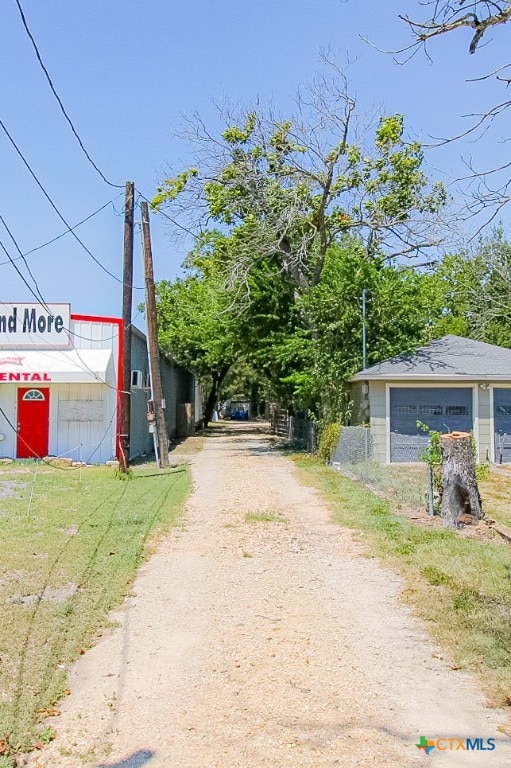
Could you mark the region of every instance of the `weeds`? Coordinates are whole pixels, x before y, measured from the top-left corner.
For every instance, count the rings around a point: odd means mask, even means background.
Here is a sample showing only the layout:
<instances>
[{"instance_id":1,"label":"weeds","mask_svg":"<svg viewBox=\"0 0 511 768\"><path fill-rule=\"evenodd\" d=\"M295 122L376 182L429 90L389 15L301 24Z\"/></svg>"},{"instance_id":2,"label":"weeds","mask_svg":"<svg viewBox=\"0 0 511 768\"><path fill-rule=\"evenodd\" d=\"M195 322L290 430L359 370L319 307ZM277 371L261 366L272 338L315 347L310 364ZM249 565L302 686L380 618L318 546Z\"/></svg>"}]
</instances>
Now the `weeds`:
<instances>
[{"instance_id":1,"label":"weeds","mask_svg":"<svg viewBox=\"0 0 511 768\"><path fill-rule=\"evenodd\" d=\"M255 512L250 512L245 514L245 522L250 523L286 523L287 520L280 511L266 510L267 511Z\"/></svg>"},{"instance_id":2,"label":"weeds","mask_svg":"<svg viewBox=\"0 0 511 768\"><path fill-rule=\"evenodd\" d=\"M304 482L317 488L329 504L338 523L346 527L363 532L369 551L400 572L407 582L402 598L413 604L418 615L426 621L433 636L448 649L456 666L478 672L490 700L498 706L511 702L511 548L506 544L459 537L455 532L444 529L415 526L406 518L394 513L388 501L384 501L366 488L309 458L297 456L295 460L300 477Z\"/></svg>"},{"instance_id":3,"label":"weeds","mask_svg":"<svg viewBox=\"0 0 511 768\"><path fill-rule=\"evenodd\" d=\"M2 543L2 560L0 568L0 608L2 615L0 626L0 687L3 693L0 703L0 731L10 751L0 755L7 767L12 754L51 739L51 728L38 732L37 726L67 689L67 667L93 643L98 629L106 624L108 612L122 601L155 533L179 522L179 513L190 485L189 473L185 468L160 474L147 467L134 469L130 482L117 482L111 468L89 467L79 478L79 473L46 466L40 469L35 486L16 487L16 493L1 499L0 532ZM0 468L0 481L19 480L19 468ZM27 515L28 499L33 490L31 510Z\"/></svg>"}]
</instances>

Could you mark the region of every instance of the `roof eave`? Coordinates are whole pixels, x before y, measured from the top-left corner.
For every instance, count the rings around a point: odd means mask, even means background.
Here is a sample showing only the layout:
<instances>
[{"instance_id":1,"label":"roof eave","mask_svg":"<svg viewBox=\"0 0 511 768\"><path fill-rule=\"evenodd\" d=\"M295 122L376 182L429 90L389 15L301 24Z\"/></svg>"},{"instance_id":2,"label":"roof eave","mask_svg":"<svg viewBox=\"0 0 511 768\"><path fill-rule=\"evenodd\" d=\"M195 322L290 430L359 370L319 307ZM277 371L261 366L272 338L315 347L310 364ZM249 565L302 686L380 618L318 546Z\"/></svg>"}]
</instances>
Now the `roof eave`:
<instances>
[{"instance_id":1,"label":"roof eave","mask_svg":"<svg viewBox=\"0 0 511 768\"><path fill-rule=\"evenodd\" d=\"M368 381L482 381L486 382L491 381L507 381L511 382L511 375L493 374L455 374L449 375L443 374L402 374L396 373L390 374L365 374L362 372L352 377L351 382Z\"/></svg>"}]
</instances>

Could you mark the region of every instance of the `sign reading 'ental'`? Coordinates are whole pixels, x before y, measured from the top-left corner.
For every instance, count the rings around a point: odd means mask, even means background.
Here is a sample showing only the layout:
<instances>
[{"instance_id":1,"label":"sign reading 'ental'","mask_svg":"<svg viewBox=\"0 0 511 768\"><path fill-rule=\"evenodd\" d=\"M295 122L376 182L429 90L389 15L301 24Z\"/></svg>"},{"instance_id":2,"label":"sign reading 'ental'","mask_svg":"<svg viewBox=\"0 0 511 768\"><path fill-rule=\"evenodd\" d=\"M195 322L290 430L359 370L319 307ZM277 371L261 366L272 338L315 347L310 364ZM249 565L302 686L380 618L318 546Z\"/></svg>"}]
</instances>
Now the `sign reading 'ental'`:
<instances>
[{"instance_id":1,"label":"sign reading 'ental'","mask_svg":"<svg viewBox=\"0 0 511 768\"><path fill-rule=\"evenodd\" d=\"M70 321L70 304L48 304L0 303L0 348L15 348L19 349L36 348L64 348L70 346L70 337L69 333Z\"/></svg>"}]
</instances>

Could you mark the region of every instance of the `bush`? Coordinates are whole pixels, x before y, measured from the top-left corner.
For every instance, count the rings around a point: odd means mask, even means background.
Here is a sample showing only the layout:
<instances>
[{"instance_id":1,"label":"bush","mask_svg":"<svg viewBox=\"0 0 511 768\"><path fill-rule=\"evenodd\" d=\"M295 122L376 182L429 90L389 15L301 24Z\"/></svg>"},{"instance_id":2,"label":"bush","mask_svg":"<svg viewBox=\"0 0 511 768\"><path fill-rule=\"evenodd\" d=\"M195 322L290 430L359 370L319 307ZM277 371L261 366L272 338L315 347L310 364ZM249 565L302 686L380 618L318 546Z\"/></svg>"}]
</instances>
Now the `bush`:
<instances>
[{"instance_id":1,"label":"bush","mask_svg":"<svg viewBox=\"0 0 511 768\"><path fill-rule=\"evenodd\" d=\"M338 444L341 431L341 425L337 421L324 427L322 431L317 452L320 459L325 463L329 462Z\"/></svg>"}]
</instances>

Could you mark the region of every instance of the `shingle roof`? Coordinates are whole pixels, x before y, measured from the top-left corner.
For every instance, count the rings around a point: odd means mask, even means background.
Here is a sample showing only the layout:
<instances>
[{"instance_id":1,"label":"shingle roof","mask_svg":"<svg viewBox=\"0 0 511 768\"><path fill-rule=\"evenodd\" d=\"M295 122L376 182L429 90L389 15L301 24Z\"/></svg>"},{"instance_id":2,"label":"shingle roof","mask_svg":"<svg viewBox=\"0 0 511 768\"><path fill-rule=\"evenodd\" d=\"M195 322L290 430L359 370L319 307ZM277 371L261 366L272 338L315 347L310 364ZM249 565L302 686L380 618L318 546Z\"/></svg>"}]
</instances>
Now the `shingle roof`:
<instances>
[{"instance_id":1,"label":"shingle roof","mask_svg":"<svg viewBox=\"0 0 511 768\"><path fill-rule=\"evenodd\" d=\"M395 379L413 379L428 378L442 380L468 378L476 380L503 379L511 379L511 349L452 335L447 335L409 354L402 354L357 373L352 380Z\"/></svg>"}]
</instances>

